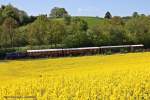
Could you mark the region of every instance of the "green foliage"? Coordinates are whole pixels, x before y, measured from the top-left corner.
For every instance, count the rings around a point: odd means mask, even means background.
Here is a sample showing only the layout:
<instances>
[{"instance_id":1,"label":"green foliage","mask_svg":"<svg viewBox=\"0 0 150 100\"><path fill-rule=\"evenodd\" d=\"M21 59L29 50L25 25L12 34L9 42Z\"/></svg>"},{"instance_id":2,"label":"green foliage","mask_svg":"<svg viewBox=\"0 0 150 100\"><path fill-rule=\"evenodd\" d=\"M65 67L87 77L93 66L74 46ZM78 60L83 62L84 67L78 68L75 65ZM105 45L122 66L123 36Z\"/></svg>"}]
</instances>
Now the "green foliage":
<instances>
[{"instance_id":1,"label":"green foliage","mask_svg":"<svg viewBox=\"0 0 150 100\"><path fill-rule=\"evenodd\" d=\"M40 16L39 16L35 22L28 26L28 41L30 45L45 45L52 44L50 45L54 44L56 45L62 42L62 40L65 34L64 24L60 22L51 20L49 20L46 16L42 15Z\"/></svg>"},{"instance_id":2,"label":"green foliage","mask_svg":"<svg viewBox=\"0 0 150 100\"><path fill-rule=\"evenodd\" d=\"M48 26L47 25L49 20L48 20L46 16L42 15L40 16L39 16L35 22L30 25L29 26L28 30L30 34L28 34L29 42L30 45L39 45L46 44L48 40L47 34Z\"/></svg>"},{"instance_id":3,"label":"green foliage","mask_svg":"<svg viewBox=\"0 0 150 100\"><path fill-rule=\"evenodd\" d=\"M112 16L110 12L106 12L105 17L103 18L110 19L112 18Z\"/></svg>"},{"instance_id":4,"label":"green foliage","mask_svg":"<svg viewBox=\"0 0 150 100\"><path fill-rule=\"evenodd\" d=\"M5 19L2 26L2 35L1 35L3 39L2 39L1 43L2 41L3 43L4 48L5 46L9 46L13 47L14 46L16 31L15 30L18 26L18 24L16 20L13 18L9 17Z\"/></svg>"},{"instance_id":5,"label":"green foliage","mask_svg":"<svg viewBox=\"0 0 150 100\"><path fill-rule=\"evenodd\" d=\"M66 16L68 16L68 12L64 9L66 8L63 8L55 7L51 10L50 17L55 18L62 18Z\"/></svg>"},{"instance_id":6,"label":"green foliage","mask_svg":"<svg viewBox=\"0 0 150 100\"><path fill-rule=\"evenodd\" d=\"M2 14L1 14L4 19L9 17L13 18L20 24L25 24L23 23L27 22L28 18L28 14L27 16L26 12L19 10L11 5L6 5L8 6L4 6L3 9L1 7L2 11L1 10Z\"/></svg>"},{"instance_id":7,"label":"green foliage","mask_svg":"<svg viewBox=\"0 0 150 100\"><path fill-rule=\"evenodd\" d=\"M123 26L125 23L123 19L119 16L114 16L111 21L111 24L114 25L119 26Z\"/></svg>"},{"instance_id":8,"label":"green foliage","mask_svg":"<svg viewBox=\"0 0 150 100\"><path fill-rule=\"evenodd\" d=\"M65 47L70 48L82 47L86 47L91 46L91 42L86 33L87 32L83 32L79 31L77 32L75 33L77 34L74 34L67 36L67 39L66 37L63 43L65 44Z\"/></svg>"},{"instance_id":9,"label":"green foliage","mask_svg":"<svg viewBox=\"0 0 150 100\"><path fill-rule=\"evenodd\" d=\"M95 17L91 17L81 16L83 17L78 17L81 19L87 22L88 23L88 27L91 28L95 26L101 24L99 23L103 23L104 19L103 21L103 18Z\"/></svg>"},{"instance_id":10,"label":"green foliage","mask_svg":"<svg viewBox=\"0 0 150 100\"><path fill-rule=\"evenodd\" d=\"M133 18L129 21L127 22L125 28L128 32L128 33L132 35L129 36L132 36L132 42L138 43L142 43L146 46L144 47L150 47L150 44L147 42L150 40L149 36L150 38L150 17L142 16L138 16L140 17Z\"/></svg>"},{"instance_id":11,"label":"green foliage","mask_svg":"<svg viewBox=\"0 0 150 100\"><path fill-rule=\"evenodd\" d=\"M138 12L134 12L132 16L133 17L135 18L140 16L139 15Z\"/></svg>"},{"instance_id":12,"label":"green foliage","mask_svg":"<svg viewBox=\"0 0 150 100\"><path fill-rule=\"evenodd\" d=\"M5 18L10 17L14 18L15 20L19 20L19 16L17 12L17 9L15 8L11 5L7 5L7 7L6 5L2 12L2 16Z\"/></svg>"},{"instance_id":13,"label":"green foliage","mask_svg":"<svg viewBox=\"0 0 150 100\"><path fill-rule=\"evenodd\" d=\"M106 31L104 32L101 26L96 26L94 27L89 30L88 31L88 35L90 39L92 42L93 46L100 46L109 45L110 43L110 34L107 32Z\"/></svg>"},{"instance_id":14,"label":"green foliage","mask_svg":"<svg viewBox=\"0 0 150 100\"><path fill-rule=\"evenodd\" d=\"M70 25L71 23L71 16L65 16L64 19L64 21L66 25Z\"/></svg>"},{"instance_id":15,"label":"green foliage","mask_svg":"<svg viewBox=\"0 0 150 100\"><path fill-rule=\"evenodd\" d=\"M21 26L23 27L18 27L20 28L16 29L15 41L15 45L16 47L20 47L24 46L29 45L28 40L28 33L27 35L28 31L28 26Z\"/></svg>"},{"instance_id":16,"label":"green foliage","mask_svg":"<svg viewBox=\"0 0 150 100\"><path fill-rule=\"evenodd\" d=\"M78 30L81 31L87 31L88 27L88 23L84 20L77 17L73 17L75 18L72 18L72 23L71 24L73 28L73 30L78 31Z\"/></svg>"},{"instance_id":17,"label":"green foliage","mask_svg":"<svg viewBox=\"0 0 150 100\"><path fill-rule=\"evenodd\" d=\"M91 28L97 25L99 25L99 24L104 22L104 19L103 18L99 18L99 17L86 17L86 16L79 16L77 18L80 18L81 20L84 20L85 22L87 22L88 25L88 28ZM50 20L54 20L54 21L60 21L60 22L63 22L64 20L65 24L66 24L66 19L65 18L67 18L67 16L63 18L54 18ZM71 16L71 20L76 17L75 16ZM70 17L69 20L70 20ZM69 17L69 16L68 16Z\"/></svg>"},{"instance_id":18,"label":"green foliage","mask_svg":"<svg viewBox=\"0 0 150 100\"><path fill-rule=\"evenodd\" d=\"M50 16L50 18L45 15L35 16L31 16L29 17L25 12L20 10L16 8L11 5L1 6L0 11L0 48L22 47L26 47L22 49L25 50L30 49L26 46L28 46L32 49L53 48L62 48L77 47L98 46L113 45L136 44L144 44L146 48L150 48L150 16L143 15L139 15L136 11L132 16L123 17L117 16L112 17L112 16L109 11L106 13L105 18L93 17L83 17L79 16L77 17L69 16L67 11L63 8L60 8L56 7L52 9Z\"/></svg>"}]
</instances>

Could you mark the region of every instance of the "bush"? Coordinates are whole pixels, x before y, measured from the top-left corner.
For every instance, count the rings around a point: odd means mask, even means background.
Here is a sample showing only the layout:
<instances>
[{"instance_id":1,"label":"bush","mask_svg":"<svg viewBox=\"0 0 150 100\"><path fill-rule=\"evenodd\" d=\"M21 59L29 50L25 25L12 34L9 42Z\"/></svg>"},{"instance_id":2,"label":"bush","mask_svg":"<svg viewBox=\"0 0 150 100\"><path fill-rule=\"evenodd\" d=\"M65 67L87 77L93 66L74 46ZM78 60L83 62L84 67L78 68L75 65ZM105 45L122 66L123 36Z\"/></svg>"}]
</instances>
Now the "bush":
<instances>
[{"instance_id":1,"label":"bush","mask_svg":"<svg viewBox=\"0 0 150 100\"><path fill-rule=\"evenodd\" d=\"M73 35L70 35L64 39L63 44L65 44L65 47L71 48L82 47L88 47L92 45L92 43L86 33L87 32L79 32Z\"/></svg>"}]
</instances>

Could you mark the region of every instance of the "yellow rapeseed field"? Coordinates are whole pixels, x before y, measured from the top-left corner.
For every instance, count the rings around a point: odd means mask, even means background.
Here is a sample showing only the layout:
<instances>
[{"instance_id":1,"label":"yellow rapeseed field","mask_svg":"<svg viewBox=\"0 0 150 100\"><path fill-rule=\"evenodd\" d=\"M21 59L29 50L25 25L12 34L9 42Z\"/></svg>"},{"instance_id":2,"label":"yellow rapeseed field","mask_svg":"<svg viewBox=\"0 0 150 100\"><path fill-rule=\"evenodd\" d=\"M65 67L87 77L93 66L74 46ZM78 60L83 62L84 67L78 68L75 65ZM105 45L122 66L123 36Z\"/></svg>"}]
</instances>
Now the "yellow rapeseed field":
<instances>
[{"instance_id":1,"label":"yellow rapeseed field","mask_svg":"<svg viewBox=\"0 0 150 100\"><path fill-rule=\"evenodd\" d=\"M110 55L106 56L102 55L93 56L60 58L54 59L22 60L16 60L0 61L0 100L150 100L150 53L131 53L127 54L120 54Z\"/></svg>"}]
</instances>

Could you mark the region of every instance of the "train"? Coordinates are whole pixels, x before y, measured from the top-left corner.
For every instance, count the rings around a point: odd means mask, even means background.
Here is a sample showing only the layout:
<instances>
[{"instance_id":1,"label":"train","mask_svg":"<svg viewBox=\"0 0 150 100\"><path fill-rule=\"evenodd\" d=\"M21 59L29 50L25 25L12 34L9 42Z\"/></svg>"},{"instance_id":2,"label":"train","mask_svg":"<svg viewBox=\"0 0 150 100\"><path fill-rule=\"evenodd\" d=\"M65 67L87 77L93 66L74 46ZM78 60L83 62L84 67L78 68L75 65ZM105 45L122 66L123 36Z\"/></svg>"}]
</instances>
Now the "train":
<instances>
[{"instance_id":1,"label":"train","mask_svg":"<svg viewBox=\"0 0 150 100\"><path fill-rule=\"evenodd\" d=\"M94 47L90 47L76 48L56 49L50 49L34 50L28 50L25 52L19 52L11 53L7 53L5 59L13 59L28 58L42 58L57 57L75 56L93 55L98 54L102 54L108 51L115 52L117 51L118 52L122 49L126 49L127 51L132 52L135 50L141 49L140 50L145 46L141 44L139 45L128 45L112 46L108 46Z\"/></svg>"}]
</instances>

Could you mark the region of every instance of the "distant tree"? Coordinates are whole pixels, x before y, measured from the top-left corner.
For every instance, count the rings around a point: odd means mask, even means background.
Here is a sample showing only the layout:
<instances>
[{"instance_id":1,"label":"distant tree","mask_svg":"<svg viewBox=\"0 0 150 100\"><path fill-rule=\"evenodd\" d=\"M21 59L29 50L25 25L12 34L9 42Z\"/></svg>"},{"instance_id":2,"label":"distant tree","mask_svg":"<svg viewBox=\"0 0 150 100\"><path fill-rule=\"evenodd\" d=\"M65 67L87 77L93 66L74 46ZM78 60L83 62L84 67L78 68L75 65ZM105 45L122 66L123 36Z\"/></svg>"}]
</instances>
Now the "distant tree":
<instances>
[{"instance_id":1,"label":"distant tree","mask_svg":"<svg viewBox=\"0 0 150 100\"><path fill-rule=\"evenodd\" d=\"M19 47L22 46L20 47L25 46L29 45L28 40L29 40L28 33L29 35L28 29L27 31L28 26L23 26L16 29L15 44L14 42L15 46ZM30 36L30 38L31 38L31 37Z\"/></svg>"},{"instance_id":2,"label":"distant tree","mask_svg":"<svg viewBox=\"0 0 150 100\"><path fill-rule=\"evenodd\" d=\"M3 5L1 7L2 10L6 8L5 7L7 6Z\"/></svg>"},{"instance_id":3,"label":"distant tree","mask_svg":"<svg viewBox=\"0 0 150 100\"><path fill-rule=\"evenodd\" d=\"M57 46L57 44L62 44L63 39L66 37L66 32L64 23L56 21L51 21L53 22L49 23L48 32L49 42L51 45L55 45L56 48Z\"/></svg>"},{"instance_id":4,"label":"distant tree","mask_svg":"<svg viewBox=\"0 0 150 100\"><path fill-rule=\"evenodd\" d=\"M0 26L0 42L1 40L0 44L0 48L2 48L3 42L3 40L2 33L3 35L2 30L2 26Z\"/></svg>"},{"instance_id":5,"label":"distant tree","mask_svg":"<svg viewBox=\"0 0 150 100\"><path fill-rule=\"evenodd\" d=\"M91 46L91 43L88 37L87 33L88 27L88 23L84 20L78 17L73 17L72 16L70 25L66 27L66 31L67 33L66 38L65 36L63 42L66 47L82 47Z\"/></svg>"},{"instance_id":6,"label":"distant tree","mask_svg":"<svg viewBox=\"0 0 150 100\"><path fill-rule=\"evenodd\" d=\"M15 29L17 28L18 24L16 20L10 17L9 17L5 19L2 26L4 34L6 35L7 38L8 36L8 40L7 41L11 40L10 41L10 46L13 47L14 46L14 42L15 40L14 39L16 34Z\"/></svg>"},{"instance_id":7,"label":"distant tree","mask_svg":"<svg viewBox=\"0 0 150 100\"><path fill-rule=\"evenodd\" d=\"M2 24L4 19L3 20L2 12L2 8L0 8L0 26Z\"/></svg>"},{"instance_id":8,"label":"distant tree","mask_svg":"<svg viewBox=\"0 0 150 100\"><path fill-rule=\"evenodd\" d=\"M141 14L141 16L145 17L146 15L145 14Z\"/></svg>"},{"instance_id":9,"label":"distant tree","mask_svg":"<svg viewBox=\"0 0 150 100\"><path fill-rule=\"evenodd\" d=\"M132 16L133 17L135 18L139 16L138 12L134 12Z\"/></svg>"},{"instance_id":10,"label":"distant tree","mask_svg":"<svg viewBox=\"0 0 150 100\"><path fill-rule=\"evenodd\" d=\"M6 18L10 17L18 21L19 21L19 18L18 9L13 7L10 3L9 5L5 6L3 10L2 15L5 19Z\"/></svg>"},{"instance_id":11,"label":"distant tree","mask_svg":"<svg viewBox=\"0 0 150 100\"><path fill-rule=\"evenodd\" d=\"M130 37L129 37L132 42L133 43L138 44L136 43L143 44L144 44L146 48L150 47L150 43L147 41L150 41L150 18L145 16L146 17L142 16L140 16L136 18L133 18L127 22L125 26L125 30L127 31L126 34L129 34Z\"/></svg>"},{"instance_id":12,"label":"distant tree","mask_svg":"<svg viewBox=\"0 0 150 100\"><path fill-rule=\"evenodd\" d=\"M105 30L105 28L106 26L108 30L110 28L108 26L104 24L104 26L98 25L97 25L93 27L89 30L88 31L88 35L89 37L92 42L93 46L101 46L110 45L111 41L110 39L110 35L109 31Z\"/></svg>"},{"instance_id":13,"label":"distant tree","mask_svg":"<svg viewBox=\"0 0 150 100\"><path fill-rule=\"evenodd\" d=\"M48 16L43 15L39 15L41 16L38 16L37 20L35 20L35 22L28 26L28 30L29 32L28 36L29 44L32 45L40 45L47 44L48 43L47 30L48 29L47 25L49 21L47 17Z\"/></svg>"},{"instance_id":14,"label":"distant tree","mask_svg":"<svg viewBox=\"0 0 150 100\"><path fill-rule=\"evenodd\" d=\"M110 19L112 18L112 16L110 12L106 12L105 17L103 18Z\"/></svg>"},{"instance_id":15,"label":"distant tree","mask_svg":"<svg viewBox=\"0 0 150 100\"><path fill-rule=\"evenodd\" d=\"M111 45L123 45L127 43L127 36L126 36L124 28L121 26L117 26L116 24L115 28L113 24L111 28L109 31L110 35Z\"/></svg>"},{"instance_id":16,"label":"distant tree","mask_svg":"<svg viewBox=\"0 0 150 100\"><path fill-rule=\"evenodd\" d=\"M91 46L91 43L86 32L83 32L80 31L76 32L76 34L68 35L63 42L65 45L65 47L70 48L82 47L86 47Z\"/></svg>"},{"instance_id":17,"label":"distant tree","mask_svg":"<svg viewBox=\"0 0 150 100\"><path fill-rule=\"evenodd\" d=\"M51 10L50 17L55 18L61 18L67 16L68 16L68 12L64 9L66 8L63 8L55 7Z\"/></svg>"},{"instance_id":18,"label":"distant tree","mask_svg":"<svg viewBox=\"0 0 150 100\"><path fill-rule=\"evenodd\" d=\"M14 19L19 23L17 24L23 25L28 23L29 17L26 12L23 11L16 8L10 4L9 5L3 6L1 7L0 12L0 17L1 15L3 19L10 17Z\"/></svg>"},{"instance_id":19,"label":"distant tree","mask_svg":"<svg viewBox=\"0 0 150 100\"><path fill-rule=\"evenodd\" d=\"M73 31L87 31L88 27L88 23L84 20L80 18L76 17L72 18L72 20L71 25L73 29Z\"/></svg>"},{"instance_id":20,"label":"distant tree","mask_svg":"<svg viewBox=\"0 0 150 100\"><path fill-rule=\"evenodd\" d=\"M65 31L64 27L64 23L62 22L61 22L54 20L50 20L46 17L48 16L42 15L38 17L37 20L35 20L32 24L28 26L28 40L30 45L46 45L50 44L51 45L55 45L56 48L57 46L57 44L61 44L62 43L62 39L64 39Z\"/></svg>"}]
</instances>

